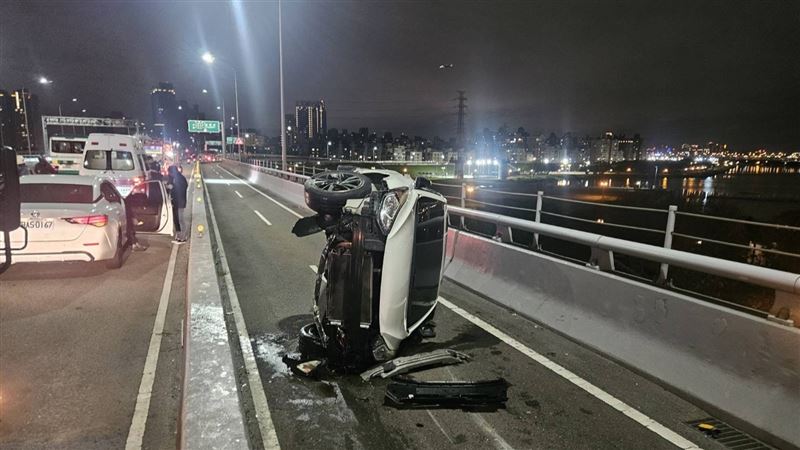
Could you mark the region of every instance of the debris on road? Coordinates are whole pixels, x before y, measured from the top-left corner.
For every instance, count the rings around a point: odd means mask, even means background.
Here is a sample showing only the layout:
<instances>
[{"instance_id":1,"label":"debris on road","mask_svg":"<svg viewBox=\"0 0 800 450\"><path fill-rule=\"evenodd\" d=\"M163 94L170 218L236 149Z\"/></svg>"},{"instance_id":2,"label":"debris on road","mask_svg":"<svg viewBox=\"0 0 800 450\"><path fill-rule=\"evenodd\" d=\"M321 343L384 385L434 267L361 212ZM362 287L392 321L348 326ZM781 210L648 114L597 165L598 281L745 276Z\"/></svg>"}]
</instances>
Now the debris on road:
<instances>
[{"instance_id":1,"label":"debris on road","mask_svg":"<svg viewBox=\"0 0 800 450\"><path fill-rule=\"evenodd\" d=\"M304 361L299 358L291 356L287 354L282 357L282 361L289 367L290 371L296 375L309 378L319 378L319 370L326 366L326 361L321 359L306 360Z\"/></svg>"},{"instance_id":2,"label":"debris on road","mask_svg":"<svg viewBox=\"0 0 800 450\"><path fill-rule=\"evenodd\" d=\"M438 365L457 364L471 360L469 355L450 349L440 349L430 352L417 354L403 357L399 357L383 363L366 371L361 374L361 378L366 381L379 375L383 378L388 378L392 376L409 372L417 368Z\"/></svg>"},{"instance_id":3,"label":"debris on road","mask_svg":"<svg viewBox=\"0 0 800 450\"><path fill-rule=\"evenodd\" d=\"M398 408L456 408L460 407L499 408L504 408L507 400L507 390L510 385L503 377L493 380L471 382L461 381L443 381L425 382L408 379L398 380L390 383L386 388L385 399L385 404Z\"/></svg>"}]
</instances>

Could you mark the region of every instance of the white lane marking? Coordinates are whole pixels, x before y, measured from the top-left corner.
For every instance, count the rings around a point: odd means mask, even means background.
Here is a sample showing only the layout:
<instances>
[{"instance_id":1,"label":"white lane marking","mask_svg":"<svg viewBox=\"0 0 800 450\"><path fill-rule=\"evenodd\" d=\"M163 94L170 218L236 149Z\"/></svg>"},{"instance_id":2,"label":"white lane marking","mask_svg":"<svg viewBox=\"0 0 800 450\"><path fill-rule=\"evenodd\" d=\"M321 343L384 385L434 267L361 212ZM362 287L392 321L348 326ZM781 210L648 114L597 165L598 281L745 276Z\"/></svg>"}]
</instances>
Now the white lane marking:
<instances>
[{"instance_id":1,"label":"white lane marking","mask_svg":"<svg viewBox=\"0 0 800 450\"><path fill-rule=\"evenodd\" d=\"M309 267L316 275L318 272L318 267L315 265L309 265Z\"/></svg>"},{"instance_id":2,"label":"white lane marking","mask_svg":"<svg viewBox=\"0 0 800 450\"><path fill-rule=\"evenodd\" d=\"M235 289L220 235L210 195L206 199L215 233L215 242L218 248L220 261L224 272L224 279L239 337L239 343L246 369L249 384L264 449L272 449L279 450L280 446L272 419L267 400L260 377L249 336Z\"/></svg>"},{"instance_id":3,"label":"white lane marking","mask_svg":"<svg viewBox=\"0 0 800 450\"><path fill-rule=\"evenodd\" d=\"M701 449L698 445L688 440L627 404L616 398L570 371L528 347L490 324L439 296L438 302L470 322L481 328L545 367L607 404L679 448L686 449Z\"/></svg>"},{"instance_id":4,"label":"white lane marking","mask_svg":"<svg viewBox=\"0 0 800 450\"><path fill-rule=\"evenodd\" d=\"M139 388L134 413L127 437L125 450L141 449L147 420L157 366L167 309L169 302L174 275L175 264L178 246L173 244L163 284L156 316L152 331L142 377Z\"/></svg>"},{"instance_id":5,"label":"white lane marking","mask_svg":"<svg viewBox=\"0 0 800 450\"><path fill-rule=\"evenodd\" d=\"M238 190L236 190L234 191L236 195L240 198L243 198L242 194L239 193Z\"/></svg>"},{"instance_id":6,"label":"white lane marking","mask_svg":"<svg viewBox=\"0 0 800 450\"><path fill-rule=\"evenodd\" d=\"M253 212L264 222L269 226L272 226L272 223L262 215L259 211L255 210Z\"/></svg>"},{"instance_id":7,"label":"white lane marking","mask_svg":"<svg viewBox=\"0 0 800 450\"><path fill-rule=\"evenodd\" d=\"M450 436L431 412L430 410L426 410L427 413L432 420L448 440L451 444L455 445L455 442Z\"/></svg>"},{"instance_id":8,"label":"white lane marking","mask_svg":"<svg viewBox=\"0 0 800 450\"><path fill-rule=\"evenodd\" d=\"M279 202L270 196L257 189L251 185L248 181L242 180L246 186L247 186L257 193L270 200L279 206L284 209L298 218L303 218L303 216L285 205ZM223 167L219 167L223 170L232 176L239 178L234 174Z\"/></svg>"}]
</instances>

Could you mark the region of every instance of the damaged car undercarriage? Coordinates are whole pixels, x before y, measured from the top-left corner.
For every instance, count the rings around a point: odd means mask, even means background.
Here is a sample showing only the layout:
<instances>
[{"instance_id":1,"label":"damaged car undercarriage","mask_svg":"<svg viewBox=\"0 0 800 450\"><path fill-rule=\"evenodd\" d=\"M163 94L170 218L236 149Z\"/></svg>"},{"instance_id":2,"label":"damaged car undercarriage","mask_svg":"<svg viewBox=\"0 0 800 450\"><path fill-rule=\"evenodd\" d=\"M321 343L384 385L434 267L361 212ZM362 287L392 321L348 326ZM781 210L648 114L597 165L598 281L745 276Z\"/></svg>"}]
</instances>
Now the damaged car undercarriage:
<instances>
[{"instance_id":1,"label":"damaged car undercarriage","mask_svg":"<svg viewBox=\"0 0 800 450\"><path fill-rule=\"evenodd\" d=\"M451 349L445 349L396 358L403 342L414 336L420 338L435 337L433 318L443 272L447 226L446 200L442 195L430 189L430 182L423 178L413 180L394 171L341 167L335 171L322 172L307 180L304 187L306 204L317 214L297 221L292 231L298 238L324 231L326 239L319 261L312 305L313 321L301 327L298 339L299 358L284 357L294 374L316 378L321 368L340 373L359 373L375 365L361 375L364 381L377 376L388 378L424 367L469 361L469 356ZM426 383L405 379L390 384L386 392L386 403L396 407L442 407L505 402L508 384L504 379L476 382L442 382Z\"/></svg>"}]
</instances>

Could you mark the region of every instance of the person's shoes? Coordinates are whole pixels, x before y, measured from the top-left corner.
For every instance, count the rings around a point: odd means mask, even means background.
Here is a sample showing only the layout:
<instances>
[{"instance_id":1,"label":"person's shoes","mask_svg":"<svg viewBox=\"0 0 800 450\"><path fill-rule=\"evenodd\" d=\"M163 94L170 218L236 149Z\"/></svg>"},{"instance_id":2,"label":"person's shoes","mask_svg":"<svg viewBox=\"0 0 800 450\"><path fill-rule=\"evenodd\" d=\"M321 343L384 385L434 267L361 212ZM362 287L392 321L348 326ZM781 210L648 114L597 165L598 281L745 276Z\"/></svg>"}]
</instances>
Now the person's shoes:
<instances>
[{"instance_id":1,"label":"person's shoes","mask_svg":"<svg viewBox=\"0 0 800 450\"><path fill-rule=\"evenodd\" d=\"M148 248L149 247L138 242L135 242L131 247L133 251L146 251Z\"/></svg>"},{"instance_id":2,"label":"person's shoes","mask_svg":"<svg viewBox=\"0 0 800 450\"><path fill-rule=\"evenodd\" d=\"M174 244L178 245L183 244L187 242L186 240L173 239L172 242Z\"/></svg>"}]
</instances>

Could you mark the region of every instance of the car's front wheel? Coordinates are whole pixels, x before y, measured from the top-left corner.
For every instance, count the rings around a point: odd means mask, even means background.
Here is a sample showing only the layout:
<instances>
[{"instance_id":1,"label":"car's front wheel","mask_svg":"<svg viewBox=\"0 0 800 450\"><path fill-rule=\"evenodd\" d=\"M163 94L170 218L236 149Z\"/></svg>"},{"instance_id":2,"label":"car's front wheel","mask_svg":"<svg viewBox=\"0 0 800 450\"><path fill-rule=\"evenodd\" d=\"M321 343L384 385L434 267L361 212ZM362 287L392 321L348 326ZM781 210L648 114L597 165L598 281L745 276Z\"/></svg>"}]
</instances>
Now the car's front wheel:
<instances>
[{"instance_id":1,"label":"car's front wheel","mask_svg":"<svg viewBox=\"0 0 800 450\"><path fill-rule=\"evenodd\" d=\"M346 171L327 171L315 175L308 179L304 186L306 204L313 210L317 212L334 214L340 211L349 199L366 198L372 190L371 181L367 176L356 172Z\"/></svg>"}]
</instances>

